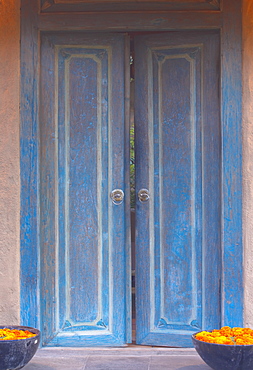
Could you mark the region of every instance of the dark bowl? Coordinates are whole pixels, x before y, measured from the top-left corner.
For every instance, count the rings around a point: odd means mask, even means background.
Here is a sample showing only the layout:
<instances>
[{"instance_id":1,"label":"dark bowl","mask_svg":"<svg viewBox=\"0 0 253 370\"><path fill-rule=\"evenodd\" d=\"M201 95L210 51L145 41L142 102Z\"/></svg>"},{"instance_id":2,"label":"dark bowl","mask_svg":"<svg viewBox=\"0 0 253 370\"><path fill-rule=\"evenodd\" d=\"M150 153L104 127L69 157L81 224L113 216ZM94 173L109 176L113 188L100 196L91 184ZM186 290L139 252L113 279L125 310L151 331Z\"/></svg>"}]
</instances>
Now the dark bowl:
<instances>
[{"instance_id":1,"label":"dark bowl","mask_svg":"<svg viewBox=\"0 0 253 370\"><path fill-rule=\"evenodd\" d=\"M230 345L210 343L204 342L196 339L195 335L199 333L195 333L192 337L193 344L197 352L207 365L209 365L212 369L217 370L253 370L253 345Z\"/></svg>"},{"instance_id":2,"label":"dark bowl","mask_svg":"<svg viewBox=\"0 0 253 370\"><path fill-rule=\"evenodd\" d=\"M8 329L27 330L37 335L29 338L14 340L0 340L0 370L15 370L23 368L32 358L36 352L38 348L40 340L40 331L36 329L31 327L21 326L0 326L0 329Z\"/></svg>"}]
</instances>

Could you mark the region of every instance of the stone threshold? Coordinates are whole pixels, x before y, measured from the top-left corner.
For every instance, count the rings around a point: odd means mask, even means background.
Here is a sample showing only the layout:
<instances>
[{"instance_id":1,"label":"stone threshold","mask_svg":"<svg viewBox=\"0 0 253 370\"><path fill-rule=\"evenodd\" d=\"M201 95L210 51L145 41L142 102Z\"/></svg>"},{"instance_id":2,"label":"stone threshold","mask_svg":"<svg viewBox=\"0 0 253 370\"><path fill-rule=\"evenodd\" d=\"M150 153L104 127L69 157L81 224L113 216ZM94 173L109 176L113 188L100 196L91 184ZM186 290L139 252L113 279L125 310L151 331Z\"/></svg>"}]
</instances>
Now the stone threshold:
<instances>
[{"instance_id":1,"label":"stone threshold","mask_svg":"<svg viewBox=\"0 0 253 370\"><path fill-rule=\"evenodd\" d=\"M199 356L194 348L155 347L148 346L132 345L128 345L124 347L81 347L44 347L39 349L37 353L40 356L65 356L75 356L75 357L87 355L98 356L110 355L111 356L154 356L158 355L167 356Z\"/></svg>"}]
</instances>

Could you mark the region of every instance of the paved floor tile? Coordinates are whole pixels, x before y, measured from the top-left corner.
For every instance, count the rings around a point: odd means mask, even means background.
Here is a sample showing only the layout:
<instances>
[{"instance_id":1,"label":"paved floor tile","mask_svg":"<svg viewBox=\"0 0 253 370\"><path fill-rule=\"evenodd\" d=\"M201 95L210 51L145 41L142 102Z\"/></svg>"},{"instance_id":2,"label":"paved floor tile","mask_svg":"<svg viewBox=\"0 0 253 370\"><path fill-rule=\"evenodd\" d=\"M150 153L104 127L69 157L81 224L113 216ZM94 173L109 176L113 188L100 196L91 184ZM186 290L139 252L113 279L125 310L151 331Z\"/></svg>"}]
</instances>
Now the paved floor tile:
<instances>
[{"instance_id":1,"label":"paved floor tile","mask_svg":"<svg viewBox=\"0 0 253 370\"><path fill-rule=\"evenodd\" d=\"M83 370L87 361L87 358L62 358L58 357L54 358L46 357L48 358L39 357L35 357L22 369L27 370Z\"/></svg>"},{"instance_id":2,"label":"paved floor tile","mask_svg":"<svg viewBox=\"0 0 253 370\"><path fill-rule=\"evenodd\" d=\"M149 357L143 356L139 357L135 356L131 357L130 356L124 357L112 356L106 355L108 356L89 356L88 360L84 369L87 370L149 370L149 362L151 358L149 355Z\"/></svg>"},{"instance_id":3,"label":"paved floor tile","mask_svg":"<svg viewBox=\"0 0 253 370\"><path fill-rule=\"evenodd\" d=\"M88 349L84 348L79 349L77 348L68 348L58 347L56 348L43 348L38 350L35 355L36 358L67 358L65 359L72 358L87 358L90 354L94 353ZM96 354L95 351L94 354Z\"/></svg>"},{"instance_id":4,"label":"paved floor tile","mask_svg":"<svg viewBox=\"0 0 253 370\"><path fill-rule=\"evenodd\" d=\"M203 360L198 356L152 356L151 358L149 370L166 370L164 369L173 370L210 370L211 368L203 362Z\"/></svg>"},{"instance_id":5,"label":"paved floor tile","mask_svg":"<svg viewBox=\"0 0 253 370\"><path fill-rule=\"evenodd\" d=\"M114 348L108 349L90 348L48 348L38 350L36 354L29 364L24 367L24 370L211 370L197 354L194 349L184 349L141 347L129 347L127 348Z\"/></svg>"}]
</instances>

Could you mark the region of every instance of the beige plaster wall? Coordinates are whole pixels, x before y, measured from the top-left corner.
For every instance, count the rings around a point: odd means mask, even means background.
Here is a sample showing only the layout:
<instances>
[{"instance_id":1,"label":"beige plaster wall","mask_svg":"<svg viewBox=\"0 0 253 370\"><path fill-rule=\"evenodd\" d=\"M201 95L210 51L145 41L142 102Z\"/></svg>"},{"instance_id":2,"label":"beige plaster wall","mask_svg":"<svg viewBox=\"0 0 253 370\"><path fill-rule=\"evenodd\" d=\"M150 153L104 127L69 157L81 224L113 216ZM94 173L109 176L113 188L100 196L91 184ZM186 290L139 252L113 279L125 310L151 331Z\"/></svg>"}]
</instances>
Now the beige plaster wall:
<instances>
[{"instance_id":1,"label":"beige plaster wall","mask_svg":"<svg viewBox=\"0 0 253 370\"><path fill-rule=\"evenodd\" d=\"M244 259L244 276L245 304L244 317L245 325L253 328L253 0L244 0L243 3L243 210L243 221Z\"/></svg>"},{"instance_id":2,"label":"beige plaster wall","mask_svg":"<svg viewBox=\"0 0 253 370\"><path fill-rule=\"evenodd\" d=\"M19 175L19 43L20 35L19 9L20 7L19 0L0 0L0 60L1 64L0 69L0 324L17 324L19 321L19 214L20 210L19 197L20 190Z\"/></svg>"}]
</instances>

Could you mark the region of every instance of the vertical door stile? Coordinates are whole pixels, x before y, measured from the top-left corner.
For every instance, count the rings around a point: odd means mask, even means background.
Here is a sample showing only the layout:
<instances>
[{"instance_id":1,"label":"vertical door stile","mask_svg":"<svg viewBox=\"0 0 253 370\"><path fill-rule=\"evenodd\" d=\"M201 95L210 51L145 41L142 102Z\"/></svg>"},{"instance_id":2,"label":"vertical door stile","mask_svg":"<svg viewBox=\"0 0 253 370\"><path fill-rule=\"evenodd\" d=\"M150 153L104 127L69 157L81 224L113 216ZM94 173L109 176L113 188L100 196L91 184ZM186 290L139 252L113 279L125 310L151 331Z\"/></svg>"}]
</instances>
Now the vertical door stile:
<instances>
[{"instance_id":1,"label":"vertical door stile","mask_svg":"<svg viewBox=\"0 0 253 370\"><path fill-rule=\"evenodd\" d=\"M152 184L149 175L149 170L150 162L153 163L152 153L152 149L149 144L153 133L149 129L152 122L152 105L150 107L150 91L149 84L152 83L152 70L149 70L150 53L146 50L143 42L138 42L139 37L135 37L135 110L134 114L135 128L135 152L136 194L141 189L146 189L150 191L150 201L142 204L138 201L138 197L136 197L136 264L135 268L136 290L136 342L139 343L139 337L144 338L148 333L149 321L151 310L151 299L146 299L146 297L151 297L150 282L150 266L152 257L150 248L153 248L150 232L152 216L152 204L154 203L152 190L148 188Z\"/></svg>"},{"instance_id":2,"label":"vertical door stile","mask_svg":"<svg viewBox=\"0 0 253 370\"><path fill-rule=\"evenodd\" d=\"M128 310L126 316L126 342L131 344L132 340L132 282L131 277L132 273L131 252L131 235L130 214L131 210L130 199L130 165L129 167L130 161L130 36L127 34L125 34L125 65L124 63L125 69L125 123L124 127L125 131L125 141L124 145L125 159L125 217L126 243L126 306Z\"/></svg>"},{"instance_id":3,"label":"vertical door stile","mask_svg":"<svg viewBox=\"0 0 253 370\"><path fill-rule=\"evenodd\" d=\"M20 180L21 184L20 203L20 319L23 325L41 329L40 293L40 250L39 246L40 240L40 214L39 207L40 197L38 184L40 180L39 167L39 153L40 149L39 142L38 109L38 97L39 53L39 48L37 24L38 19L39 5L37 1L22 0L21 15L21 59L20 82L22 91L20 97Z\"/></svg>"}]
</instances>

